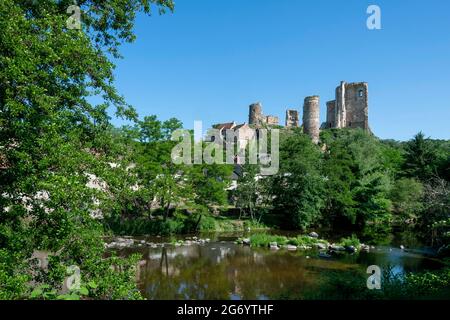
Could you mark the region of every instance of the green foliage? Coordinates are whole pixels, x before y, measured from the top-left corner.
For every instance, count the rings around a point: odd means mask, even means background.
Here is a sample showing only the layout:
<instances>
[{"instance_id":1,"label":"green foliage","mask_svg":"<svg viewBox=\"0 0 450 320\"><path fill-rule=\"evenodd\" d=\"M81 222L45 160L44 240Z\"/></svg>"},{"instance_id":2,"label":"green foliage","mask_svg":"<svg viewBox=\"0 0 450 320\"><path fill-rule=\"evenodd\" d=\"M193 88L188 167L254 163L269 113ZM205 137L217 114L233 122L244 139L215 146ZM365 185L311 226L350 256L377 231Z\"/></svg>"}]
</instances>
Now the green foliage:
<instances>
[{"instance_id":1,"label":"green foliage","mask_svg":"<svg viewBox=\"0 0 450 320\"><path fill-rule=\"evenodd\" d=\"M313 144L308 136L301 134L288 133L281 137L280 148L280 172L275 176L271 177L271 194L273 198L273 204L274 210L285 217L285 227L292 229L305 229L320 220L321 216L321 210L323 206L323 191L325 179L320 175L321 159L321 154L319 148Z\"/></svg>"},{"instance_id":2,"label":"green foliage","mask_svg":"<svg viewBox=\"0 0 450 320\"><path fill-rule=\"evenodd\" d=\"M391 185L391 178L393 173L389 171L390 165L386 164L385 147L375 138L362 130L343 130L337 132L333 131L334 136L327 136L323 142L327 149L325 153L324 170L327 179L325 216L329 217L331 223L336 225L349 224L360 230L370 223L389 223L391 203L388 197Z\"/></svg>"},{"instance_id":3,"label":"green foliage","mask_svg":"<svg viewBox=\"0 0 450 320\"><path fill-rule=\"evenodd\" d=\"M269 226L262 222L257 222L259 221L251 219L249 220L244 220L244 225L243 223L244 229L245 230L260 230L269 229Z\"/></svg>"},{"instance_id":4,"label":"green foliage","mask_svg":"<svg viewBox=\"0 0 450 320\"><path fill-rule=\"evenodd\" d=\"M216 219L210 216L205 216L204 218L203 216L199 224L199 231L213 231L217 230L216 223Z\"/></svg>"},{"instance_id":5,"label":"green foliage","mask_svg":"<svg viewBox=\"0 0 450 320\"><path fill-rule=\"evenodd\" d=\"M4 249L0 249L0 300L7 300L18 299L22 298L26 296L29 290L27 284L31 277L25 273L22 273L26 266L16 254L10 253Z\"/></svg>"},{"instance_id":6,"label":"green foliage","mask_svg":"<svg viewBox=\"0 0 450 320\"><path fill-rule=\"evenodd\" d=\"M353 234L352 236L347 238L343 238L340 240L339 245L346 247L348 247L352 246L356 248L359 248L361 245L360 241L357 237L357 236Z\"/></svg>"},{"instance_id":7,"label":"green foliage","mask_svg":"<svg viewBox=\"0 0 450 320\"><path fill-rule=\"evenodd\" d=\"M288 243L288 238L284 236L275 235L271 235L266 233L258 233L250 236L250 242L252 246L259 247L268 247L271 243L275 242L279 245L284 245Z\"/></svg>"},{"instance_id":8,"label":"green foliage","mask_svg":"<svg viewBox=\"0 0 450 320\"><path fill-rule=\"evenodd\" d=\"M272 243L277 243L277 245L285 245L290 244L288 245L303 246L312 246L319 243L327 243L325 240L313 238L308 236L303 235L299 235L295 237L289 237L277 235L274 235L266 233L257 233L250 236L250 242L251 246L260 247L268 247ZM238 242L242 242L242 239L239 239Z\"/></svg>"},{"instance_id":9,"label":"green foliage","mask_svg":"<svg viewBox=\"0 0 450 320\"><path fill-rule=\"evenodd\" d=\"M237 187L233 193L234 200L236 207L240 208L241 212L241 216L246 217L248 216L257 223L262 219L267 210L267 206L271 204L268 198L270 179L266 179L260 175L260 166L247 164L242 166L242 173L237 182Z\"/></svg>"},{"instance_id":10,"label":"green foliage","mask_svg":"<svg viewBox=\"0 0 450 320\"><path fill-rule=\"evenodd\" d=\"M106 220L105 222L107 229L118 235L167 235L178 234L191 231L187 225L188 223L185 219L179 218L170 218L165 220L161 219L156 219L150 220L147 218L139 217L131 219L123 219L120 217L112 217Z\"/></svg>"},{"instance_id":11,"label":"green foliage","mask_svg":"<svg viewBox=\"0 0 450 320\"><path fill-rule=\"evenodd\" d=\"M105 258L102 238L104 229L96 217L116 208L115 197L121 200L116 203L127 207L133 196L127 191L134 182L125 168L130 150L123 143L117 148L115 141L123 141L123 137L110 127L107 109L113 105L118 116L136 120L137 114L114 89L113 63L109 59L110 54L117 58L119 43L134 41L133 26L137 11L149 13L151 3L161 9L174 7L172 1L134 0L82 1L82 30L71 30L66 27L67 7L73 4L72 0L54 1L5 0L0 2L0 156L1 160L0 177L0 256L0 298L14 299L31 297L49 299L58 298L67 267L77 265L85 282L98 285L95 289L85 287L62 298L75 298L124 299L139 298L134 280L134 259ZM36 268L30 259L38 250L49 254L48 269ZM88 102L91 96L101 96L104 101L96 106ZM99 180L96 187L88 187L97 176ZM111 162L116 162L116 170L111 167ZM115 271L110 268L116 266L121 268Z\"/></svg>"},{"instance_id":12,"label":"green foliage","mask_svg":"<svg viewBox=\"0 0 450 320\"><path fill-rule=\"evenodd\" d=\"M437 150L430 139L426 139L424 133L420 132L411 140L405 145L406 153L406 157L404 167L407 174L411 177L416 177L422 181L427 181L437 176L438 174L439 163Z\"/></svg>"},{"instance_id":13,"label":"green foliage","mask_svg":"<svg viewBox=\"0 0 450 320\"><path fill-rule=\"evenodd\" d=\"M424 209L421 213L419 221L419 225L421 232L425 234L431 240L432 244L440 246L450 244L450 183L442 179L435 179L429 184L425 185Z\"/></svg>"},{"instance_id":14,"label":"green foliage","mask_svg":"<svg viewBox=\"0 0 450 320\"><path fill-rule=\"evenodd\" d=\"M393 210L397 217L401 222L408 221L410 222L416 220L423 207L422 200L423 202L423 185L419 182L414 179L406 178L401 178L395 182L390 194L390 198L393 204Z\"/></svg>"},{"instance_id":15,"label":"green foliage","mask_svg":"<svg viewBox=\"0 0 450 320\"><path fill-rule=\"evenodd\" d=\"M417 273L395 274L389 266L382 268L383 272L381 282L381 290L368 290L365 285L367 278L367 274L359 271L344 272L340 271L330 271L326 272L318 290L308 293L305 299L346 300L447 300L450 293L450 269L447 268L440 271Z\"/></svg>"}]
</instances>

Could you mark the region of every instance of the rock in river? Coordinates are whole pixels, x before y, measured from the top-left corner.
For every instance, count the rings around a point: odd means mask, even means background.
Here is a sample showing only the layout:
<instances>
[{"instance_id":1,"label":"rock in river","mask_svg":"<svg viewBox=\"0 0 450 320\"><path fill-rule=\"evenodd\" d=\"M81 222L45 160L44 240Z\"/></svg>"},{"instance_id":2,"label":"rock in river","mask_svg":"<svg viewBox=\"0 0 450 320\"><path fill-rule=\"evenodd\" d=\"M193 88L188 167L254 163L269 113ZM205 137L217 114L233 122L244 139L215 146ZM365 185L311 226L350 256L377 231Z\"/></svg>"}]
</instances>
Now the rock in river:
<instances>
[{"instance_id":1,"label":"rock in river","mask_svg":"<svg viewBox=\"0 0 450 320\"><path fill-rule=\"evenodd\" d=\"M316 243L315 245L317 249L321 250L325 250L327 249L327 245L323 243Z\"/></svg>"},{"instance_id":2,"label":"rock in river","mask_svg":"<svg viewBox=\"0 0 450 320\"><path fill-rule=\"evenodd\" d=\"M369 252L370 251L370 247L371 246L367 245L362 244L361 247L361 251L365 252Z\"/></svg>"},{"instance_id":3,"label":"rock in river","mask_svg":"<svg viewBox=\"0 0 450 320\"><path fill-rule=\"evenodd\" d=\"M320 236L315 232L311 232L309 235L309 237L316 238L316 239Z\"/></svg>"},{"instance_id":4,"label":"rock in river","mask_svg":"<svg viewBox=\"0 0 450 320\"><path fill-rule=\"evenodd\" d=\"M353 246L346 246L345 249L346 252L350 253L354 253L358 250Z\"/></svg>"},{"instance_id":5,"label":"rock in river","mask_svg":"<svg viewBox=\"0 0 450 320\"><path fill-rule=\"evenodd\" d=\"M339 251L345 251L345 248L342 246L337 245L333 244L329 246L329 250L332 251L338 252Z\"/></svg>"},{"instance_id":6,"label":"rock in river","mask_svg":"<svg viewBox=\"0 0 450 320\"><path fill-rule=\"evenodd\" d=\"M271 250L278 250L279 248L277 242L271 242L269 246Z\"/></svg>"}]
</instances>

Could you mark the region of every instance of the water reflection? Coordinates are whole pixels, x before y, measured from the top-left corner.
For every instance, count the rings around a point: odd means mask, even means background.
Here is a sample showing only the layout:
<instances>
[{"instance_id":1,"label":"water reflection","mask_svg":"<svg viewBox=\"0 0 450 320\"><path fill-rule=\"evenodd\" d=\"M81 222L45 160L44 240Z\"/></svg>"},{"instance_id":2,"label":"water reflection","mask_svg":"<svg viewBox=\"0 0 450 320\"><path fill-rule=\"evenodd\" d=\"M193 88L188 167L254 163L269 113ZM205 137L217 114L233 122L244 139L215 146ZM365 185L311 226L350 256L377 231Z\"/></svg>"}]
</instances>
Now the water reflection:
<instances>
[{"instance_id":1,"label":"water reflection","mask_svg":"<svg viewBox=\"0 0 450 320\"><path fill-rule=\"evenodd\" d=\"M181 246L177 247L168 245L154 249L150 248L127 249L121 253L126 255L137 251L142 254L145 260L140 263L138 274L138 282L140 289L148 299L270 299L282 297L288 292L288 299L292 294L298 299L318 288L321 277L328 271L336 270L341 272L358 271L365 272L368 265L390 266L397 273L441 268L440 262L425 257L419 254L410 253L397 249L386 247L378 248L372 252L325 259L317 258L317 252L305 252L271 251L267 249L258 249L236 245L231 242L215 242L202 245Z\"/></svg>"}]
</instances>

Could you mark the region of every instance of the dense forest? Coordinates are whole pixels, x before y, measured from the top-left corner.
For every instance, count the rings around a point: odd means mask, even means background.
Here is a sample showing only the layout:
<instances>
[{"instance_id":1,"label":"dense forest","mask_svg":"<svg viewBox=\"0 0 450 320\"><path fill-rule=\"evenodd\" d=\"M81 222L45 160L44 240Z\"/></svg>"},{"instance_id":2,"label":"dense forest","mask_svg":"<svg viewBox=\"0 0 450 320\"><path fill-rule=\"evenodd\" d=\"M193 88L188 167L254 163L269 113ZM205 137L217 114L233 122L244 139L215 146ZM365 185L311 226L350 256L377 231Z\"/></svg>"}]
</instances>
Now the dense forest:
<instances>
[{"instance_id":1,"label":"dense forest","mask_svg":"<svg viewBox=\"0 0 450 320\"><path fill-rule=\"evenodd\" d=\"M140 257L122 258L106 253L104 237L114 235L158 234L162 235L227 229L227 221L242 221L237 227L292 229L304 232L320 227L376 241L396 228L411 229L444 257L450 255L450 141L433 140L420 132L408 142L382 140L360 129L324 130L318 146L299 129L281 130L280 171L277 175L258 178L259 168L253 165L242 165L236 190L229 190L234 165L181 165L172 163L171 152L177 142L170 139L173 132L184 125L177 119L160 120L155 116L139 116L114 87L113 60L120 57L119 44L134 41L133 24L136 13L173 10L171 0L79 1L84 13L82 30L66 29L67 8L73 1L1 0L0 8L0 299L38 298L53 299L93 298L98 299L141 299L134 280L135 265ZM83 272L83 285L75 292L58 294L70 266L78 266ZM117 116L128 119L131 124L120 128L113 127L109 113L113 108ZM46 269L41 268L36 257L41 252L51 252ZM95 106L89 101L92 96L102 96L103 103Z\"/></svg>"}]
</instances>

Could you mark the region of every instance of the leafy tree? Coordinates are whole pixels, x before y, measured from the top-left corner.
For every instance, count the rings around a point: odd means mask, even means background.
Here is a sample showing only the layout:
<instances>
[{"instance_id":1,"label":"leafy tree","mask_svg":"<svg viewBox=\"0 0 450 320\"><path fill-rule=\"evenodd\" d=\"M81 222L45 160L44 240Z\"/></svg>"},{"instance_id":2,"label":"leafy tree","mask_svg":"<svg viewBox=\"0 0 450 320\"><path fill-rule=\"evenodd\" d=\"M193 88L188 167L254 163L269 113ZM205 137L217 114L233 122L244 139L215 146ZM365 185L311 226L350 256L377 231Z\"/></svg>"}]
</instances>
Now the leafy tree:
<instances>
[{"instance_id":1,"label":"leafy tree","mask_svg":"<svg viewBox=\"0 0 450 320\"><path fill-rule=\"evenodd\" d=\"M280 149L280 169L279 173L271 178L272 182L272 188L271 193L273 197L273 202L274 210L285 217L285 225L291 229L305 229L313 224L317 224L320 220L321 216L321 210L323 206L323 193L324 181L323 177L320 173L321 163L321 154L319 148L313 144L308 136L295 132L289 133L281 136Z\"/></svg>"},{"instance_id":2,"label":"leafy tree","mask_svg":"<svg viewBox=\"0 0 450 320\"><path fill-rule=\"evenodd\" d=\"M327 211L326 216L330 215L337 222L350 224L360 229L370 224L384 224L389 222L391 204L389 197L392 176L383 153L383 148L380 142L375 138L362 130L339 130L334 132L323 140L327 149L325 153L324 170L327 181L326 195Z\"/></svg>"},{"instance_id":3,"label":"leafy tree","mask_svg":"<svg viewBox=\"0 0 450 320\"><path fill-rule=\"evenodd\" d=\"M425 138L425 135L420 131L412 140L408 142L406 146L405 171L410 177L416 177L422 181L427 181L437 176L438 172L438 156L435 148L430 140Z\"/></svg>"},{"instance_id":4,"label":"leafy tree","mask_svg":"<svg viewBox=\"0 0 450 320\"><path fill-rule=\"evenodd\" d=\"M414 179L402 178L395 182L390 194L390 198L393 204L393 210L400 222L407 222L411 223L417 220L419 214L423 208L423 185L419 182Z\"/></svg>"},{"instance_id":5,"label":"leafy tree","mask_svg":"<svg viewBox=\"0 0 450 320\"><path fill-rule=\"evenodd\" d=\"M47 282L59 290L65 267L75 264L81 268L85 280L97 281L99 289L108 285L108 290L94 290L89 296L100 298L137 298L132 273L107 271L118 260L103 257L102 225L94 218L94 213L100 209L96 199L107 199L108 188L89 188L89 174L109 171L110 154L115 152L105 131L109 128L107 110L111 105L116 108L118 116L135 119L137 114L114 89L113 66L109 56L118 57L119 43L134 41L132 30L136 11L150 12L151 3L161 9L174 7L171 1L134 0L78 1L82 11L82 30L69 29L66 23L68 16L65 9L74 2L68 0L53 1L5 0L0 2L0 151L3 163L0 173L0 243L2 250L0 297L25 297L29 292L25 284ZM48 251L55 262L42 278L33 278L36 274L30 270L28 260L36 249ZM98 105L89 104L89 97L94 95L102 97L104 101ZM120 260L131 268L133 260ZM11 283L17 283L17 290L11 291Z\"/></svg>"},{"instance_id":6,"label":"leafy tree","mask_svg":"<svg viewBox=\"0 0 450 320\"><path fill-rule=\"evenodd\" d=\"M266 202L265 199L268 195L267 184L264 178L259 175L260 171L259 166L247 164L242 167L242 173L237 182L238 184L234 194L236 201L236 206L242 210L245 216L249 215L252 220L260 220L262 211L263 211L261 207ZM259 217L257 217L257 211L259 211Z\"/></svg>"},{"instance_id":7,"label":"leafy tree","mask_svg":"<svg viewBox=\"0 0 450 320\"><path fill-rule=\"evenodd\" d=\"M420 229L426 234L428 239L431 239L432 244L437 245L450 245L450 187L448 182L442 179L436 179L425 185L424 192L425 196L424 203L424 209L421 214L419 221Z\"/></svg>"}]
</instances>

